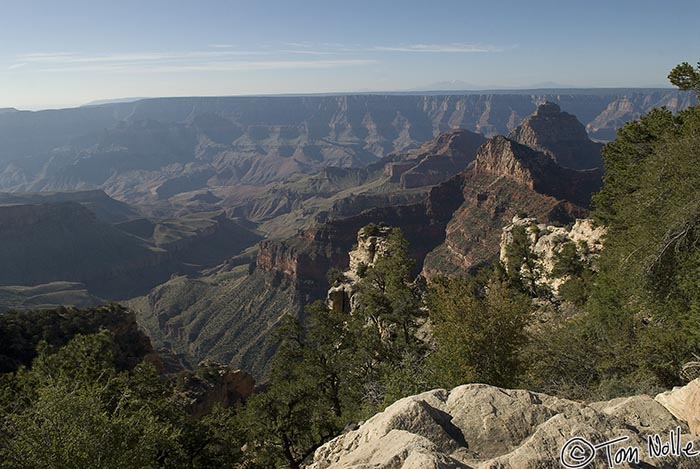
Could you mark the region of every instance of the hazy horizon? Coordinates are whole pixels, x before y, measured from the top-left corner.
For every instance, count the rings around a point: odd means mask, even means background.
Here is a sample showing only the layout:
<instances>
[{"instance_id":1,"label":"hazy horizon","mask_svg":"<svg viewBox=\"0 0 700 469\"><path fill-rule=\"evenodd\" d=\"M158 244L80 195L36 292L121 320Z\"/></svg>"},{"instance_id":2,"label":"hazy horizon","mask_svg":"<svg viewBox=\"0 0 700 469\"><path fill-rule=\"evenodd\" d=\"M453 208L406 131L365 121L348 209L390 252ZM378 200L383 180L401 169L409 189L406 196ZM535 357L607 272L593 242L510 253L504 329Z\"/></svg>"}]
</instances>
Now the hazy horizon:
<instances>
[{"instance_id":1,"label":"hazy horizon","mask_svg":"<svg viewBox=\"0 0 700 469\"><path fill-rule=\"evenodd\" d=\"M527 89L546 82L568 88L656 88L663 85L668 71L679 62L697 60L700 35L693 22L700 12L700 4L686 0L662 3L654 1L585 2L565 3L551 1L486 3L447 1L436 4L412 1L399 4L360 2L351 6L312 0L298 6L279 1L261 3L212 1L198 4L158 1L142 4L130 0L117 4L99 4L80 0L65 6L46 1L6 5L0 32L0 108L37 109L73 107L96 101L135 97L215 96L416 91L436 89L434 84L460 83L471 89Z\"/></svg>"}]
</instances>

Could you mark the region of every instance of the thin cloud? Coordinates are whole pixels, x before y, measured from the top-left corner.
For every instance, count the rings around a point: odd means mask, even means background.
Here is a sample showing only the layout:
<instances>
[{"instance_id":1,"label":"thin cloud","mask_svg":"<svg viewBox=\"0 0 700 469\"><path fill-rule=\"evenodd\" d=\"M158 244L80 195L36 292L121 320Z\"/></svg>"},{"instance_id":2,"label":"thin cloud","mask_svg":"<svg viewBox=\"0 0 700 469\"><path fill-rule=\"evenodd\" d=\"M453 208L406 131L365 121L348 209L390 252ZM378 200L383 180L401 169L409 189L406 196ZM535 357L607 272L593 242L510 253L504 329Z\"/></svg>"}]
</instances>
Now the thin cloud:
<instances>
[{"instance_id":1,"label":"thin cloud","mask_svg":"<svg viewBox=\"0 0 700 469\"><path fill-rule=\"evenodd\" d=\"M375 46L372 50L387 52L403 52L426 53L476 53L499 52L503 49L492 46L488 46L472 44L457 44L417 44L393 46Z\"/></svg>"},{"instance_id":2,"label":"thin cloud","mask_svg":"<svg viewBox=\"0 0 700 469\"><path fill-rule=\"evenodd\" d=\"M378 62L375 60L353 59L347 60L322 60L300 61L281 60L279 61L249 61L217 62L205 64L193 65L173 66L155 67L150 71L157 72L176 72L199 71L241 71L274 70L309 69L322 69L344 67L352 67L372 65Z\"/></svg>"},{"instance_id":3,"label":"thin cloud","mask_svg":"<svg viewBox=\"0 0 700 469\"><path fill-rule=\"evenodd\" d=\"M233 44L210 44L207 49L173 52L113 53L89 54L67 51L30 53L16 56L14 65L10 65L9 70L27 66L46 72L74 72L161 73L211 71L278 70L309 69L364 66L379 63L375 60L369 60L377 53L481 53L498 52L504 49L488 45L459 43L439 44L408 44L373 46L333 43L287 42L278 47L266 46L253 50L237 49Z\"/></svg>"},{"instance_id":4,"label":"thin cloud","mask_svg":"<svg viewBox=\"0 0 700 469\"><path fill-rule=\"evenodd\" d=\"M310 42L284 42L283 45L294 48L310 48L315 47L314 43Z\"/></svg>"},{"instance_id":5,"label":"thin cloud","mask_svg":"<svg viewBox=\"0 0 700 469\"><path fill-rule=\"evenodd\" d=\"M304 61L282 60L260 61L222 61L188 64L156 64L148 65L140 63L100 64L45 68L40 71L47 72L95 72L140 73L210 72L241 71L274 70L310 69L319 69L366 66L378 63L376 60L353 59L349 60L320 60Z\"/></svg>"},{"instance_id":6,"label":"thin cloud","mask_svg":"<svg viewBox=\"0 0 700 469\"><path fill-rule=\"evenodd\" d=\"M116 70L132 68L136 66L169 68L176 69L186 67L209 67L211 62L216 62L223 66L238 57L268 57L281 63L292 62L284 59L294 56L326 57L330 60L297 63L333 63L332 58L338 59L334 63L341 63L340 59L354 55L382 52L387 53L479 53L498 52L504 49L488 45L458 43L442 44L410 44L375 46L347 45L336 43L315 44L306 42L287 42L282 48L266 47L255 50L240 50L229 44L211 44L207 50L172 52L122 53L86 54L66 51L56 52L39 52L20 55L15 58L17 69L19 64L45 66L47 70L67 70L70 66L77 71L98 70ZM352 60L363 60L362 57L353 57Z\"/></svg>"},{"instance_id":7,"label":"thin cloud","mask_svg":"<svg viewBox=\"0 0 700 469\"><path fill-rule=\"evenodd\" d=\"M180 61L198 59L210 59L237 56L265 55L265 52L255 51L227 51L194 51L175 53L151 53L129 54L112 54L90 55L64 52L54 53L36 53L19 56L19 59L29 63L46 64L46 63L61 64L104 63L165 62Z\"/></svg>"},{"instance_id":8,"label":"thin cloud","mask_svg":"<svg viewBox=\"0 0 700 469\"><path fill-rule=\"evenodd\" d=\"M292 54L307 55L324 56L333 55L337 52L324 51L312 50L307 50L284 49L276 52L283 53Z\"/></svg>"}]
</instances>

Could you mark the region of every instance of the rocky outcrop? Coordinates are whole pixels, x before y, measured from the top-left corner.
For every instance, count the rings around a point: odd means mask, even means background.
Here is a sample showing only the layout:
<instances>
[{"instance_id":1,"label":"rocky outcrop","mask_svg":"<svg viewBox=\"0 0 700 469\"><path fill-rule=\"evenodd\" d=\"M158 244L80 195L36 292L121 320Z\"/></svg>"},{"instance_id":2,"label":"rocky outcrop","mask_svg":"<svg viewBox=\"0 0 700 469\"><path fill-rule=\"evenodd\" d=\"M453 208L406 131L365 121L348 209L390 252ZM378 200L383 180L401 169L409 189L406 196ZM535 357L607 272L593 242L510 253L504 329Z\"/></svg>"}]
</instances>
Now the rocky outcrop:
<instances>
[{"instance_id":1,"label":"rocky outcrop","mask_svg":"<svg viewBox=\"0 0 700 469\"><path fill-rule=\"evenodd\" d=\"M672 414L678 419L684 421L688 424L691 433L695 435L700 435L700 379L695 379L686 385L681 387L676 387L669 391L656 395L655 400L661 404Z\"/></svg>"},{"instance_id":2,"label":"rocky outcrop","mask_svg":"<svg viewBox=\"0 0 700 469\"><path fill-rule=\"evenodd\" d=\"M498 257L502 230L518 213L526 213L548 223L571 223L586 216L587 211L574 203L538 192L544 185L527 161L521 166L520 159L526 154L541 159L555 171L559 168L546 156L503 138L488 141L480 151L484 167L477 161L475 167L430 190L427 197L419 203L371 209L351 217L332 219L294 239L283 242L266 240L262 243L257 266L267 272L279 272L288 278L301 278L300 267L319 283L331 266L348 270L350 263L348 252L356 240L355 235L363 227L371 223L400 227L409 244L409 253L426 276L442 273L449 274L468 271ZM515 157L510 160L515 164L499 167L499 163L491 163L488 158L500 159L501 153L484 150L490 143L504 141L508 147L517 146ZM575 187L571 180L563 179L558 182L561 186Z\"/></svg>"},{"instance_id":3,"label":"rocky outcrop","mask_svg":"<svg viewBox=\"0 0 700 469\"><path fill-rule=\"evenodd\" d=\"M255 380L251 375L241 369L235 370L228 366L209 361L199 363L196 372L184 373L180 378L180 385L185 395L189 412L194 418L200 418L210 413L216 405L226 408L238 403L243 402L252 395L255 387Z\"/></svg>"},{"instance_id":4,"label":"rocky outcrop","mask_svg":"<svg viewBox=\"0 0 700 469\"><path fill-rule=\"evenodd\" d=\"M387 255L387 238L391 232L391 227L370 225L360 230L357 235L357 245L349 254L349 268L343 272L343 279L332 285L328 292L327 299L327 304L330 310L339 313L348 313L355 309L355 296L357 292L357 284L366 269L374 266L377 259Z\"/></svg>"},{"instance_id":5,"label":"rocky outcrop","mask_svg":"<svg viewBox=\"0 0 700 469\"><path fill-rule=\"evenodd\" d=\"M585 128L575 116L562 111L558 105L552 102L547 102L539 105L535 113L525 118L522 123L509 134L510 139L551 156L561 167L577 169L602 168L601 144L593 142L589 138Z\"/></svg>"},{"instance_id":6,"label":"rocky outcrop","mask_svg":"<svg viewBox=\"0 0 700 469\"><path fill-rule=\"evenodd\" d=\"M390 155L389 159L399 159L399 161L386 164L385 172L389 175L392 182L399 182L401 188L407 189L438 184L463 171L475 158L477 150L486 140L483 136L463 129L456 129L441 133L433 140L416 149L400 155Z\"/></svg>"},{"instance_id":7,"label":"rocky outcrop","mask_svg":"<svg viewBox=\"0 0 700 469\"><path fill-rule=\"evenodd\" d=\"M586 207L590 204L591 195L602 187L602 170L597 169L587 170L574 170L561 167L549 154L544 153L501 136L497 136L490 139L479 149L474 167L476 173L508 178L526 186L532 190Z\"/></svg>"},{"instance_id":8,"label":"rocky outcrop","mask_svg":"<svg viewBox=\"0 0 700 469\"><path fill-rule=\"evenodd\" d=\"M291 240L284 242L268 240L262 243L257 266L266 271L277 271L289 278L303 278L299 271L302 266L318 282L332 266L347 270L350 260L347 253L355 241L355 233L370 223L399 227L409 242L411 256L426 276L442 273L448 274L467 271L498 257L501 231L517 214L524 213L549 223L569 223L586 216L590 196L600 185L600 171L581 171L562 168L547 155L501 136L490 139L479 148L474 164L459 175L430 189L426 198L419 203L374 208L350 217L331 219Z\"/></svg>"},{"instance_id":9,"label":"rocky outcrop","mask_svg":"<svg viewBox=\"0 0 700 469\"><path fill-rule=\"evenodd\" d=\"M548 169L554 167L551 158L524 145L519 144L502 136L497 136L488 140L479 150L474 168L476 174L485 173L490 174L496 177L506 177L526 186L530 189L534 190L539 181L540 176Z\"/></svg>"},{"instance_id":10,"label":"rocky outcrop","mask_svg":"<svg viewBox=\"0 0 700 469\"><path fill-rule=\"evenodd\" d=\"M461 206L450 215L450 220L445 229L445 241L432 250L425 259L423 273L427 278L439 273L452 274L472 270L498 257L502 229L517 215L526 214L549 224L567 224L586 216L591 194L599 188L602 182L600 170L574 170L560 167L550 156L501 136L490 138L478 151L474 166L459 176Z\"/></svg>"},{"instance_id":11,"label":"rocky outcrop","mask_svg":"<svg viewBox=\"0 0 700 469\"><path fill-rule=\"evenodd\" d=\"M321 221L325 221L330 217L336 218L357 215L363 211L375 208L414 204L422 202L425 198L430 188L426 186L425 191L398 191L390 193L380 194L360 194L344 197L333 204L333 206L326 212L320 215Z\"/></svg>"},{"instance_id":12,"label":"rocky outcrop","mask_svg":"<svg viewBox=\"0 0 700 469\"><path fill-rule=\"evenodd\" d=\"M462 178L456 177L442 184L432 187L425 198L418 203L374 208L350 217L333 219L308 232L309 237L317 252L331 253L335 260L330 265L344 270L349 267L350 258L348 254L356 240L356 233L369 224L383 224L387 226L399 227L409 243L409 256L417 261L417 269L421 268L423 261L428 253L445 240L445 227L454 213L464 201L462 189Z\"/></svg>"},{"instance_id":13,"label":"rocky outcrop","mask_svg":"<svg viewBox=\"0 0 700 469\"><path fill-rule=\"evenodd\" d=\"M438 274L455 275L465 272L471 272L499 257L502 230L517 214L525 214L550 223L571 224L575 219L587 216L588 211L579 206L533 190L526 186L508 178L489 174L478 174L472 171L464 174L461 179L461 195L463 202L451 215L444 229L444 237L442 242L435 246L425 258L423 265L423 275L430 278Z\"/></svg>"},{"instance_id":14,"label":"rocky outcrop","mask_svg":"<svg viewBox=\"0 0 700 469\"><path fill-rule=\"evenodd\" d=\"M264 240L259 243L259 247L256 259L256 267L262 271L267 272L271 272L283 276L292 281L296 281L298 277L300 255L304 256L298 249L282 241Z\"/></svg>"},{"instance_id":15,"label":"rocky outcrop","mask_svg":"<svg viewBox=\"0 0 700 469\"><path fill-rule=\"evenodd\" d=\"M516 215L510 224L503 228L500 246L500 261L507 266L508 248L513 243L513 230L517 227L522 227L525 231L531 252L535 255L536 269L540 275L537 281L540 285L546 285L556 296L559 288L569 278L555 272L556 259L566 244L571 243L576 249L576 253L583 266L596 270L595 260L603 249L603 243L606 232L605 227L595 225L591 219L578 219L570 226L557 226L540 223L534 218L522 218Z\"/></svg>"},{"instance_id":16,"label":"rocky outcrop","mask_svg":"<svg viewBox=\"0 0 700 469\"><path fill-rule=\"evenodd\" d=\"M390 468L413 469L529 469L563 467L562 458L573 467L610 468L602 447L586 465L584 460L593 454L589 445L597 445L616 438L627 438L610 446L613 457L620 448L639 448L639 462L634 467L663 468L697 468L697 460L677 456L649 457L647 437L658 434L662 442L667 442L671 433L680 435L681 447L692 440L686 423L676 418L663 406L650 397L643 395L587 404L523 390L509 390L481 384L471 384L458 387L450 391L436 390L399 400L355 429L328 442L316 451L310 469ZM579 458L579 465L573 465L574 458ZM572 442L573 438L585 439Z\"/></svg>"},{"instance_id":17,"label":"rocky outcrop","mask_svg":"<svg viewBox=\"0 0 700 469\"><path fill-rule=\"evenodd\" d=\"M347 251L342 255L332 244L320 243L315 243L304 236L314 236L313 231L287 241L280 241L267 239L260 242L256 262L256 268L264 272L272 274L276 277L285 279L302 288L306 293L317 293L327 291L327 273L334 266L341 265L347 256Z\"/></svg>"}]
</instances>

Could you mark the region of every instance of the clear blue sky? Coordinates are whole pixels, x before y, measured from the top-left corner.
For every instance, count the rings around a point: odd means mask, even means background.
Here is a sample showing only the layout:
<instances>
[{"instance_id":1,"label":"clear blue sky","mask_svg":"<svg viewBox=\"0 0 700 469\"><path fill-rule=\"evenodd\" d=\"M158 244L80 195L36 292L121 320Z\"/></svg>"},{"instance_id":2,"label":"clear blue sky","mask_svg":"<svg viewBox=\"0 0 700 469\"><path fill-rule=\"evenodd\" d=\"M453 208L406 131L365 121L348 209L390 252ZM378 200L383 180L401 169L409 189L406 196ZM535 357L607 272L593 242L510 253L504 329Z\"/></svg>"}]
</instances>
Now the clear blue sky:
<instances>
[{"instance_id":1,"label":"clear blue sky","mask_svg":"<svg viewBox=\"0 0 700 469\"><path fill-rule=\"evenodd\" d=\"M0 3L0 105L29 109L78 105L97 99L144 96L221 95L414 89L443 81L461 81L479 87L526 87L546 81L581 87L633 87L665 84L668 71L679 61L700 61L700 0L655 0L381 1L315 1L197 1L9 0Z\"/></svg>"}]
</instances>

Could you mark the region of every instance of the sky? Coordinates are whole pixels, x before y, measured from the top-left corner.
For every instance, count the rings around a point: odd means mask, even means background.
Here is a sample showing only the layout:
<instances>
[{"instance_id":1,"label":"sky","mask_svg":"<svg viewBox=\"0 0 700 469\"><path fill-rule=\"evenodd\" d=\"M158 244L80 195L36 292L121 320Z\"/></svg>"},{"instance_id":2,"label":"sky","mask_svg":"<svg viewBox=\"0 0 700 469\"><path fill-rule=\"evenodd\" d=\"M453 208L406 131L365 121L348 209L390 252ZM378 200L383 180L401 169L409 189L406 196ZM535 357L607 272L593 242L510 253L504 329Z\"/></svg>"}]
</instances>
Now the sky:
<instances>
[{"instance_id":1,"label":"sky","mask_svg":"<svg viewBox=\"0 0 700 469\"><path fill-rule=\"evenodd\" d=\"M466 88L526 88L550 82L573 87L644 87L666 85L668 72L676 63L700 61L700 0L550 0L486 1L288 0L270 1L90 0L0 0L0 108L39 109L77 106L96 100L134 97L397 91L421 89L454 81Z\"/></svg>"}]
</instances>

